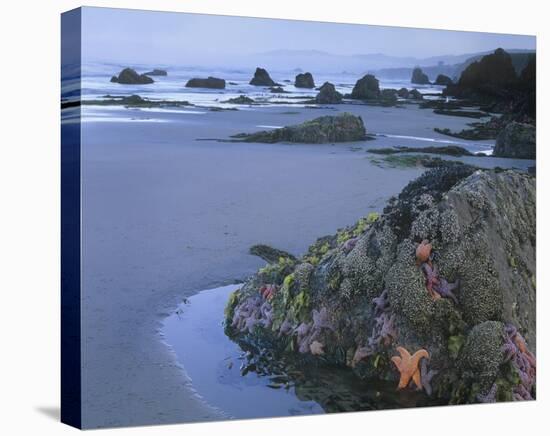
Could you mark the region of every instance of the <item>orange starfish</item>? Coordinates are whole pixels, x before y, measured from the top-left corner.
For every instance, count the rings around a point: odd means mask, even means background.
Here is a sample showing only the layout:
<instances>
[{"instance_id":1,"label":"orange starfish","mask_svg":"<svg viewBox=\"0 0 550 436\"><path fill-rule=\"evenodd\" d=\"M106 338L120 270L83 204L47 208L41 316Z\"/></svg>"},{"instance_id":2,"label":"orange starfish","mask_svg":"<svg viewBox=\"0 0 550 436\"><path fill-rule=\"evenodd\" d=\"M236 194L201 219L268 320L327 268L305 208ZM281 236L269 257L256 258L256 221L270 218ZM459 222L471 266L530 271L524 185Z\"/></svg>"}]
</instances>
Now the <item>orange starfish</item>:
<instances>
[{"instance_id":1,"label":"orange starfish","mask_svg":"<svg viewBox=\"0 0 550 436\"><path fill-rule=\"evenodd\" d=\"M429 353L424 349L417 350L412 356L404 347L397 347L397 350L401 356L394 356L390 358L400 372L400 380L398 386L398 390L407 387L411 379L412 379L418 389L422 389L421 377L419 367L419 363L422 358L426 358L429 359Z\"/></svg>"},{"instance_id":2,"label":"orange starfish","mask_svg":"<svg viewBox=\"0 0 550 436\"><path fill-rule=\"evenodd\" d=\"M432 245L429 241L425 239L417 246L416 251L417 264L420 265L425 262L429 262L430 255L432 250Z\"/></svg>"}]
</instances>

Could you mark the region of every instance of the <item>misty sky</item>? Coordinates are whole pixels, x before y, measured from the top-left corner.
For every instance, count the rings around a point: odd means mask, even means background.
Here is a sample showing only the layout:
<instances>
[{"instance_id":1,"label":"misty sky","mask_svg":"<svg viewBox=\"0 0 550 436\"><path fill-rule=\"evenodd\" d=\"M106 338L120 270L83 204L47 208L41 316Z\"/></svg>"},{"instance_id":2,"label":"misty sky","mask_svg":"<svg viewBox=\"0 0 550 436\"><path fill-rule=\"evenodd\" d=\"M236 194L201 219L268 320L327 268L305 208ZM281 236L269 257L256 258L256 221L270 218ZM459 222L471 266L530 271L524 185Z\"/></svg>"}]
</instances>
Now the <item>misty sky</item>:
<instances>
[{"instance_id":1,"label":"misty sky","mask_svg":"<svg viewBox=\"0 0 550 436\"><path fill-rule=\"evenodd\" d=\"M319 50L338 55L347 55L381 53L393 56L410 56L421 58L439 55L448 55L481 52L501 47L508 49L535 49L535 37L514 35L418 29L392 27L233 17L222 16L100 8L83 8L83 51L87 60L145 63L174 64L183 63L191 64L210 63L217 61L227 63L239 56L246 56L274 50Z\"/></svg>"}]
</instances>

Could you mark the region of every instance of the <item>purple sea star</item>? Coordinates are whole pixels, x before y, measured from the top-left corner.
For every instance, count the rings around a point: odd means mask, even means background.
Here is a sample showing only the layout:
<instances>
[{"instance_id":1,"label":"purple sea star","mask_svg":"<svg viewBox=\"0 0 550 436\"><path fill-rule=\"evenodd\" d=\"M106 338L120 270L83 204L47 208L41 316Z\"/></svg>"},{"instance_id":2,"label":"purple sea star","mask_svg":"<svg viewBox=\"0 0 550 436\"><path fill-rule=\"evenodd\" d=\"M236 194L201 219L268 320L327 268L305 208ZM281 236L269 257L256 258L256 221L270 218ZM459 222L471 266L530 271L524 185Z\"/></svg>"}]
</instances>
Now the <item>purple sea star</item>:
<instances>
[{"instance_id":1,"label":"purple sea star","mask_svg":"<svg viewBox=\"0 0 550 436\"><path fill-rule=\"evenodd\" d=\"M446 279L440 277L438 283L434 284L433 288L437 293L443 297L452 299L454 303L458 305L458 301L456 296L454 295L453 291L459 287L459 280L453 283L449 283Z\"/></svg>"}]
</instances>

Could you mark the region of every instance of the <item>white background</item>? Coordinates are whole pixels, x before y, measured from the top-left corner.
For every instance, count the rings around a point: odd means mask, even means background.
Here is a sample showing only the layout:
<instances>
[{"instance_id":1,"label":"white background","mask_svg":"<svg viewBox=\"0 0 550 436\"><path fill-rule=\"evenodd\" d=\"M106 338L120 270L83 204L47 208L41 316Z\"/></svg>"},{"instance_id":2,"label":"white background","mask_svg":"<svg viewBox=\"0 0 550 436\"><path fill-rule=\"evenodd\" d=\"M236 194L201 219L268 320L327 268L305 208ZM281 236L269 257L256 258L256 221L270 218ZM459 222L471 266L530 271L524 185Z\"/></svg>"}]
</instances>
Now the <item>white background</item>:
<instances>
[{"instance_id":1,"label":"white background","mask_svg":"<svg viewBox=\"0 0 550 436\"><path fill-rule=\"evenodd\" d=\"M0 112L0 293L0 375L0 429L4 435L30 434L34 435L69 434L77 431L57 422L59 403L59 47L60 12L83 5L77 1L63 0L30 1L26 0L7 0L2 3L0 18ZM547 432L550 403L548 399L548 296L548 253L548 167L549 112L546 106L548 99L550 28L544 1L464 0L411 1L407 0L375 1L359 0L312 1L284 0L271 1L221 0L112 0L86 2L87 6L105 6L356 23L529 34L537 34L538 100L538 251L537 304L538 308L537 345L538 374L536 403L452 407L344 414L329 416L102 430L101 434L161 435L169 434L204 435L211 434L268 436L285 434L348 435L356 433L363 435L406 433L443 436L487 433L499 435Z\"/></svg>"}]
</instances>

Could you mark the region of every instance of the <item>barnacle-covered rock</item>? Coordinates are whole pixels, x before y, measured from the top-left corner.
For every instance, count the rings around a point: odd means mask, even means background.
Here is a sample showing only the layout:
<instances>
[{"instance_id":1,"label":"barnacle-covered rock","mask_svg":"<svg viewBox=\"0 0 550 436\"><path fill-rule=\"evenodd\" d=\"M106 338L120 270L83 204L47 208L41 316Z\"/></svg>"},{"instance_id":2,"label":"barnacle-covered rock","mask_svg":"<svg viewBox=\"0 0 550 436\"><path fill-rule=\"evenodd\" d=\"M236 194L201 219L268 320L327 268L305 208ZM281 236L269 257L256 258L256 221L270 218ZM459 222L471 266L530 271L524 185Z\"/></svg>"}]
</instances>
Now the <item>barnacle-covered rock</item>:
<instances>
[{"instance_id":1,"label":"barnacle-covered rock","mask_svg":"<svg viewBox=\"0 0 550 436\"><path fill-rule=\"evenodd\" d=\"M283 258L261 269L229 300L226 311L226 331L236 342L257 345L256 350L270 349L309 364L347 366L357 377L398 381L400 375L391 359L399 346L407 350L426 350L431 358L419 367L420 389L445 402L456 403L529 399L535 397L535 252L535 178L516 171L480 170L464 165L431 170L407 185L397 197L391 199L381 215L369 214L350 227L338 230L335 235L319 238L300 259Z\"/></svg>"}]
</instances>

